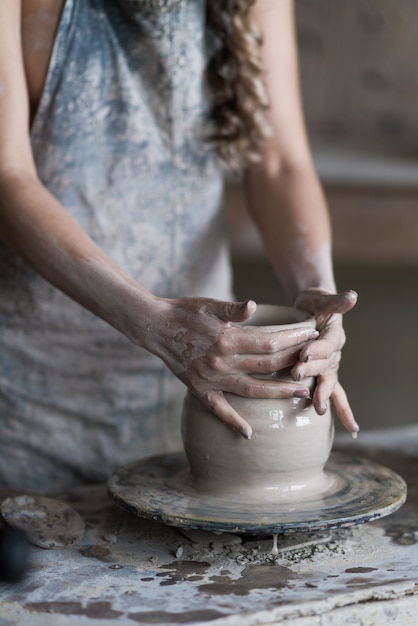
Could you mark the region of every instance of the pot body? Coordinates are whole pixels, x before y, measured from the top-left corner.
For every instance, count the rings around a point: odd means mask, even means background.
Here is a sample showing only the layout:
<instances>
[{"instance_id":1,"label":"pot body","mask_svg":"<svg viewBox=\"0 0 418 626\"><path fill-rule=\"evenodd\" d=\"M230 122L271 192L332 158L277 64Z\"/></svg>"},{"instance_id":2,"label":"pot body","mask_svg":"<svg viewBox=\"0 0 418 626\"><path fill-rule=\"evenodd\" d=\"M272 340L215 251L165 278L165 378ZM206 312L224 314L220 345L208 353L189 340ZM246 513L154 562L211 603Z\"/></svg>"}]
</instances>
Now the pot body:
<instances>
[{"instance_id":1,"label":"pot body","mask_svg":"<svg viewBox=\"0 0 418 626\"><path fill-rule=\"evenodd\" d=\"M183 443L190 466L194 487L201 492L222 497L228 496L235 500L274 501L295 501L317 496L328 489L330 480L324 470L332 446L334 433L333 422L330 410L324 415L317 415L310 399L253 399L225 393L227 400L233 407L253 428L252 440L247 441L213 415L191 392L187 392L184 402L182 420ZM287 307L258 306L259 317L249 323L256 326L260 318L262 328L268 332L291 326L315 325L315 320L304 313ZM287 371L281 371L274 375L281 380L289 380ZM308 379L303 382L313 389L315 383L314 379ZM280 324L271 324L277 320Z\"/></svg>"}]
</instances>

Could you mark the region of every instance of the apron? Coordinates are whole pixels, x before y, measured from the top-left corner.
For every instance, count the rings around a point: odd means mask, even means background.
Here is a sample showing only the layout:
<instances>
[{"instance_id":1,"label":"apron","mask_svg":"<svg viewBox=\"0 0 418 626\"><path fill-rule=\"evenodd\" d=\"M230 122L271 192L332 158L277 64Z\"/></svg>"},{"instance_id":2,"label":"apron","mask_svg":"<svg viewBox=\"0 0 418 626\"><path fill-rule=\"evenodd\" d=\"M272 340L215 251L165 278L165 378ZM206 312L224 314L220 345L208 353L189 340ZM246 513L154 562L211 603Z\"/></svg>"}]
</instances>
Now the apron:
<instances>
[{"instance_id":1,"label":"apron","mask_svg":"<svg viewBox=\"0 0 418 626\"><path fill-rule=\"evenodd\" d=\"M203 74L207 59L208 42L205 30L205 0L66 0L53 50L44 91L30 132L39 178L97 244L114 261L135 280L156 295L165 297L202 296L231 300L231 275L222 204L223 178L212 150L201 138L207 109ZM156 357L138 347L41 278L4 246L0 246L0 485L58 491L77 484L102 481L119 465L149 455L179 449L181 409L185 388Z\"/></svg>"}]
</instances>

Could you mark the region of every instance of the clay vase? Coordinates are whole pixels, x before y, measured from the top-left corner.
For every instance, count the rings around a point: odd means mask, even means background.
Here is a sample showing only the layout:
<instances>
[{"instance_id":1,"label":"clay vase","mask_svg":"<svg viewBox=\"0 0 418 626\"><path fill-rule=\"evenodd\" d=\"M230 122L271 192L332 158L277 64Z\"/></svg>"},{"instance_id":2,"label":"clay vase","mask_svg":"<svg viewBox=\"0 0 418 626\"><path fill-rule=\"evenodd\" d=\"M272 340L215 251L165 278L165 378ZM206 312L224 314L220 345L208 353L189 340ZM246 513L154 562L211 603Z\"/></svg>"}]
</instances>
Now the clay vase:
<instances>
[{"instance_id":1,"label":"clay vase","mask_svg":"<svg viewBox=\"0 0 418 626\"><path fill-rule=\"evenodd\" d=\"M226 393L226 398L241 416L252 426L253 434L251 440L247 441L207 410L191 392L187 392L184 402L182 417L182 435L184 448L189 462L193 487L199 492L217 497L256 502L295 502L317 497L331 488L330 479L324 469L331 450L334 434L333 422L330 410L324 415L318 415L314 409L310 399L252 399ZM256 313L245 325L257 326L265 332L271 332L292 327L315 327L315 319L305 312L293 308L270 305L258 305ZM269 377L276 377L281 380L291 380L288 371L282 370ZM304 379L304 384L314 389L315 379Z\"/></svg>"}]
</instances>

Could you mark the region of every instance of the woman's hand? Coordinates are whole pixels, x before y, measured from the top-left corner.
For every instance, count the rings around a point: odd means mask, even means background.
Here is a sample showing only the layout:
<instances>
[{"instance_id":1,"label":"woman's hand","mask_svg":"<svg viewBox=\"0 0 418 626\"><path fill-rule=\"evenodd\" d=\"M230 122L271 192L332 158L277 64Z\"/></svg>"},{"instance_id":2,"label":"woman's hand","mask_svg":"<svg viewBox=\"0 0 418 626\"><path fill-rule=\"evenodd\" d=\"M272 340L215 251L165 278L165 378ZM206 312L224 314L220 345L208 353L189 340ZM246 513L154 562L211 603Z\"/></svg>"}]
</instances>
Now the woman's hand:
<instances>
[{"instance_id":1,"label":"woman's hand","mask_svg":"<svg viewBox=\"0 0 418 626\"><path fill-rule=\"evenodd\" d=\"M296 363L302 346L307 348L310 342L318 337L318 332L311 328L289 330L267 333L254 326L240 326L256 311L256 304L252 301L242 303L228 302L205 298L184 298L175 300L160 299L156 327L148 330L154 344L146 347L161 358L179 379L220 419L238 431L247 439L252 435L251 427L229 404L223 392L229 392L243 397L274 398L308 397L310 392L304 384L256 378L250 374L270 374Z\"/></svg>"},{"instance_id":2,"label":"woman's hand","mask_svg":"<svg viewBox=\"0 0 418 626\"><path fill-rule=\"evenodd\" d=\"M295 302L295 307L311 312L316 317L318 329L320 333L318 340L303 347L300 353L298 362L293 368L291 374L293 379L297 381L310 376L317 376L317 384L312 398L314 406L318 414L324 414L327 408L327 404L330 398L343 425L352 433L358 433L359 427L355 420L346 395L338 380L338 370L341 357L341 351L345 341L345 335L342 323L342 315L354 307L357 301L357 293L352 290L337 294L331 294L315 289L311 289L301 292Z\"/></svg>"}]
</instances>

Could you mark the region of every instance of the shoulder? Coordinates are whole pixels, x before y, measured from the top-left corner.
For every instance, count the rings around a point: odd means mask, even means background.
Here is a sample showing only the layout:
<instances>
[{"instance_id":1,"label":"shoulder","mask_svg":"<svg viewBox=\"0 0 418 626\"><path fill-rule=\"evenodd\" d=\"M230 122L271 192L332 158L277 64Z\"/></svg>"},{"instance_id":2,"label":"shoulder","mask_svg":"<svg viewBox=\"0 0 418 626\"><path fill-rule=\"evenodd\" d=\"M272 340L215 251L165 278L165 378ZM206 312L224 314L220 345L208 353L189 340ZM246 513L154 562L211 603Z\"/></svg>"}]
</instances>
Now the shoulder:
<instances>
[{"instance_id":1,"label":"shoulder","mask_svg":"<svg viewBox=\"0 0 418 626\"><path fill-rule=\"evenodd\" d=\"M47 73L48 67L61 14L66 0L21 0L21 28L23 61L28 84L29 97L32 111L35 110L40 99Z\"/></svg>"},{"instance_id":2,"label":"shoulder","mask_svg":"<svg viewBox=\"0 0 418 626\"><path fill-rule=\"evenodd\" d=\"M27 89L27 84L23 62L21 38L21 2L16 0L1 0L0 7L0 169L18 163L22 160L23 154L28 154L28 123L29 113Z\"/></svg>"},{"instance_id":3,"label":"shoulder","mask_svg":"<svg viewBox=\"0 0 418 626\"><path fill-rule=\"evenodd\" d=\"M39 12L44 12L47 14L52 15L57 13L60 14L65 3L65 0L20 0L22 19L31 14L35 14Z\"/></svg>"}]
</instances>

